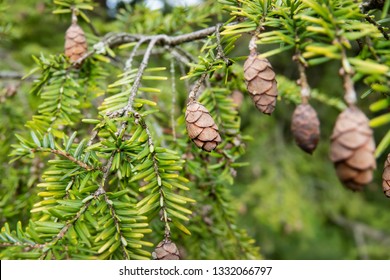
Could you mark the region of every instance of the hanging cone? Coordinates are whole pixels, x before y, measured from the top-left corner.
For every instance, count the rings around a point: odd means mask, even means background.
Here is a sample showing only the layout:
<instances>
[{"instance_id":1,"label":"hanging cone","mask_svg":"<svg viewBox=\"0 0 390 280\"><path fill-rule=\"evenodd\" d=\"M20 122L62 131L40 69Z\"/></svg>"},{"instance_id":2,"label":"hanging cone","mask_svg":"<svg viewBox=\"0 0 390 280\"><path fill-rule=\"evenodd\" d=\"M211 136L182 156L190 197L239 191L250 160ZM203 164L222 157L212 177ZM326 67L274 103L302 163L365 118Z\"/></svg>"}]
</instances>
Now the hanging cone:
<instances>
[{"instance_id":1,"label":"hanging cone","mask_svg":"<svg viewBox=\"0 0 390 280\"><path fill-rule=\"evenodd\" d=\"M240 108L243 102L243 98L244 98L243 94L240 90L234 89L236 90L233 90L230 96L230 97L235 105L236 105L237 108Z\"/></svg>"},{"instance_id":2,"label":"hanging cone","mask_svg":"<svg viewBox=\"0 0 390 280\"><path fill-rule=\"evenodd\" d=\"M179 260L180 258L179 251L176 245L172 241L168 239L169 240L164 240L159 243L156 247L154 252L152 254L153 258L157 260Z\"/></svg>"},{"instance_id":3,"label":"hanging cone","mask_svg":"<svg viewBox=\"0 0 390 280\"><path fill-rule=\"evenodd\" d=\"M384 166L384 168L382 176L382 185L384 194L389 198L390 198L390 154L388 154L388 156Z\"/></svg>"},{"instance_id":4,"label":"hanging cone","mask_svg":"<svg viewBox=\"0 0 390 280\"><path fill-rule=\"evenodd\" d=\"M73 63L75 62L87 52L87 44L84 32L80 26L75 22L67 29L65 37L65 55L71 60L69 61Z\"/></svg>"},{"instance_id":5,"label":"hanging cone","mask_svg":"<svg viewBox=\"0 0 390 280\"><path fill-rule=\"evenodd\" d=\"M310 154L316 149L319 140L320 134L320 123L316 112L311 105L307 104L301 104L296 107L292 117L291 128L294 138L297 144L301 149Z\"/></svg>"},{"instance_id":6,"label":"hanging cone","mask_svg":"<svg viewBox=\"0 0 390 280\"><path fill-rule=\"evenodd\" d=\"M375 148L375 143L373 137L373 133L369 125L367 117L357 107L351 106L343 111L338 117L331 138L330 158L334 162L337 175L343 184L350 189L355 191L362 190L365 185L371 182L373 175L373 171L376 167L376 163L374 154Z\"/></svg>"},{"instance_id":7,"label":"hanging cone","mask_svg":"<svg viewBox=\"0 0 390 280\"><path fill-rule=\"evenodd\" d=\"M185 115L186 124L187 130L189 136L198 147L204 150L209 152L215 149L217 145L221 142L221 138L218 131L218 128L210 114L208 110L201 104L197 102L193 101L187 105L187 109Z\"/></svg>"},{"instance_id":8,"label":"hanging cone","mask_svg":"<svg viewBox=\"0 0 390 280\"><path fill-rule=\"evenodd\" d=\"M277 87L277 83L275 79L275 74L269 61L265 58L258 58L257 53L252 51L250 55L244 64L244 76L247 86L248 92L250 93L251 97L257 108L257 109L266 114L270 114L274 111L276 103L276 99L278 94Z\"/></svg>"}]
</instances>

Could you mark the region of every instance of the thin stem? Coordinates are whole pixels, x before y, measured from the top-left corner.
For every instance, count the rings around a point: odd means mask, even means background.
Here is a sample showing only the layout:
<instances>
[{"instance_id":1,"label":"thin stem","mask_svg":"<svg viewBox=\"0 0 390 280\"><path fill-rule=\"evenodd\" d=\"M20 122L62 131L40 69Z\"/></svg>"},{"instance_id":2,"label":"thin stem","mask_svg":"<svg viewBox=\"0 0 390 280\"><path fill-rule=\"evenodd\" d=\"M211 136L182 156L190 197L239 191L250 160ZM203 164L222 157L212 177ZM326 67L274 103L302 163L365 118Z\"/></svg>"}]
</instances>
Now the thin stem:
<instances>
[{"instance_id":1,"label":"thin stem","mask_svg":"<svg viewBox=\"0 0 390 280\"><path fill-rule=\"evenodd\" d=\"M125 108L125 113L132 112L134 111L133 104L135 97L141 82L142 76L148 64L149 59L153 48L160 37L157 36L152 39L151 39L144 56L142 61L138 69L137 76L136 76L132 87L130 92L130 96L128 100L127 106Z\"/></svg>"},{"instance_id":2,"label":"thin stem","mask_svg":"<svg viewBox=\"0 0 390 280\"><path fill-rule=\"evenodd\" d=\"M219 31L222 25L223 24L217 24L216 28L216 32L217 48L217 53L218 57L219 57L223 59L226 65L226 66L230 66L232 63L225 55L223 48L221 44L221 40L220 31Z\"/></svg>"},{"instance_id":3,"label":"thin stem","mask_svg":"<svg viewBox=\"0 0 390 280\"><path fill-rule=\"evenodd\" d=\"M183 64L179 64L181 76L185 76L186 74L186 72ZM188 79L186 79L184 80L185 86L187 90L188 91L190 87Z\"/></svg>"},{"instance_id":4,"label":"thin stem","mask_svg":"<svg viewBox=\"0 0 390 280\"><path fill-rule=\"evenodd\" d=\"M191 59L191 61L185 54L184 56L181 52L180 53L176 47L174 48L167 46L166 47L166 48L175 59L182 64L187 65L192 61L195 61Z\"/></svg>"},{"instance_id":5,"label":"thin stem","mask_svg":"<svg viewBox=\"0 0 390 280\"><path fill-rule=\"evenodd\" d=\"M73 63L74 66L79 65L86 59L94 54L99 50L100 50L102 45L106 45L111 48L113 48L126 43L136 42L144 40L156 41L153 43L162 46L176 46L181 44L198 40L203 39L212 34L216 31L216 26L213 26L193 32L176 36L170 36L163 34L145 36L145 35L122 33L115 33L107 34L101 41L94 45L94 50L88 52Z\"/></svg>"},{"instance_id":6,"label":"thin stem","mask_svg":"<svg viewBox=\"0 0 390 280\"><path fill-rule=\"evenodd\" d=\"M77 18L77 14L76 16L77 9L76 9L72 7L71 10L72 8L72 13L71 18L72 24L77 24L78 19Z\"/></svg>"},{"instance_id":7,"label":"thin stem","mask_svg":"<svg viewBox=\"0 0 390 280\"><path fill-rule=\"evenodd\" d=\"M64 227L62 227L60 231L51 241L47 242L40 247L40 248L44 248L55 244L60 240L64 238L65 235L71 226L75 224L84 212L87 210L91 203L91 200L85 203L76 214L72 219L68 220ZM42 254L40 258L40 259L44 259L47 255L49 251L48 249L47 251Z\"/></svg>"},{"instance_id":8,"label":"thin stem","mask_svg":"<svg viewBox=\"0 0 390 280\"><path fill-rule=\"evenodd\" d=\"M353 82L351 76L351 74L345 73L340 74L343 76L344 81L344 85L345 93L344 98L347 104L351 106L352 105L353 105L357 102L357 98L356 93ZM343 72L342 70L341 72Z\"/></svg>"},{"instance_id":9,"label":"thin stem","mask_svg":"<svg viewBox=\"0 0 390 280\"><path fill-rule=\"evenodd\" d=\"M114 117L126 115L132 112L137 121L137 116L140 117L138 113L134 110L133 105L134 100L139 87L141 82L142 76L147 66L152 50L156 43L159 38L160 37L156 36L150 42L146 50L142 61L139 67L137 75L131 89L128 100L127 105L123 108L115 112L112 112L108 114L110 117ZM105 192L104 187L107 181L113 161L117 151L113 151L107 163L104 167L104 171L101 185L99 188L101 193ZM119 138L122 138L125 131L127 127L128 123L127 121L123 121L121 125L116 134ZM131 67L131 61L130 63L125 67ZM141 45L143 40L140 40L141 43L136 45ZM132 56L129 57L132 59Z\"/></svg>"},{"instance_id":10,"label":"thin stem","mask_svg":"<svg viewBox=\"0 0 390 280\"><path fill-rule=\"evenodd\" d=\"M298 65L299 75L300 73L299 83L301 90L301 96L302 102L303 104L307 104L310 97L310 88L308 83L306 74L305 70L306 68L305 66L299 58L298 56L296 59Z\"/></svg>"},{"instance_id":11,"label":"thin stem","mask_svg":"<svg viewBox=\"0 0 390 280\"><path fill-rule=\"evenodd\" d=\"M344 99L349 106L355 105L357 101L357 97L352 78L353 70L347 58L346 50L343 46L341 50L342 62L342 69L340 69L340 75L343 77L344 83L343 85L345 90ZM341 42L341 39L338 40Z\"/></svg>"},{"instance_id":12,"label":"thin stem","mask_svg":"<svg viewBox=\"0 0 390 280\"><path fill-rule=\"evenodd\" d=\"M261 31L263 29L262 24L264 20L264 15L260 20L258 25L256 29L253 33L250 41L248 47L250 51L250 55L253 55L257 53L257 47L256 42L257 38Z\"/></svg>"},{"instance_id":13,"label":"thin stem","mask_svg":"<svg viewBox=\"0 0 390 280\"><path fill-rule=\"evenodd\" d=\"M376 20L372 18L373 17L369 15L365 15L365 20L374 25L381 33L386 40L389 40L390 38L386 31L383 27L384 26L380 25Z\"/></svg>"},{"instance_id":14,"label":"thin stem","mask_svg":"<svg viewBox=\"0 0 390 280\"><path fill-rule=\"evenodd\" d=\"M25 75L26 74L10 71L1 71L0 74L0 79L18 80L22 80L22 79ZM31 75L23 79L23 81L28 80L34 80L38 79L38 76Z\"/></svg>"},{"instance_id":15,"label":"thin stem","mask_svg":"<svg viewBox=\"0 0 390 280\"><path fill-rule=\"evenodd\" d=\"M384 244L390 244L390 234L389 232L385 232L372 227L370 225L345 218L347 217L339 216L332 216L328 218L334 223L345 228L352 229L359 227L360 227L366 236L378 242L380 242Z\"/></svg>"},{"instance_id":16,"label":"thin stem","mask_svg":"<svg viewBox=\"0 0 390 280\"><path fill-rule=\"evenodd\" d=\"M204 72L201 76L197 81L193 87L189 94L189 104L197 99L197 95L200 88L202 84L205 80L207 76L208 72Z\"/></svg>"},{"instance_id":17,"label":"thin stem","mask_svg":"<svg viewBox=\"0 0 390 280\"><path fill-rule=\"evenodd\" d=\"M197 99L197 95L201 86L206 79L209 71L211 67L211 65L209 65L205 70L205 71L196 82L194 86L190 92L188 98L190 103L196 100ZM220 44L220 39L218 29L219 29L218 24L215 29L217 41L217 50L217 54L215 58L215 61L224 57L224 53L222 48ZM230 65L230 61L226 62L225 60L226 65L228 66Z\"/></svg>"},{"instance_id":18,"label":"thin stem","mask_svg":"<svg viewBox=\"0 0 390 280\"><path fill-rule=\"evenodd\" d=\"M159 164L156 158L156 153L154 149L154 145L152 136L149 129L144 120L141 119L141 116L139 116L139 121L140 125L144 128L147 134L148 138L148 142L149 148L153 147L151 154L153 162L153 166L159 188L160 200L160 206L161 210L160 214L160 218L164 223L164 236L167 241L171 237L171 233L169 222L172 220L168 217L168 214L166 210L164 193L163 192L163 188L160 174L159 169Z\"/></svg>"},{"instance_id":19,"label":"thin stem","mask_svg":"<svg viewBox=\"0 0 390 280\"><path fill-rule=\"evenodd\" d=\"M126 60L125 65L124 71L127 71L131 69L132 67L132 62L139 48L146 40L142 39L143 40L138 41L136 45L134 47L128 59Z\"/></svg>"},{"instance_id":20,"label":"thin stem","mask_svg":"<svg viewBox=\"0 0 390 280\"><path fill-rule=\"evenodd\" d=\"M177 92L176 89L176 85L175 78L176 80L175 73L175 67L174 60L175 59L171 58L170 68L171 78L171 88L172 92L171 105L171 123L173 140L176 142L176 128L175 117L176 97Z\"/></svg>"},{"instance_id":21,"label":"thin stem","mask_svg":"<svg viewBox=\"0 0 390 280\"><path fill-rule=\"evenodd\" d=\"M64 157L88 171L96 170L96 168L85 163L77 159L70 154L64 151L60 150L53 149L47 148L48 149L42 148L35 148L31 150L33 153L42 152L48 152Z\"/></svg>"},{"instance_id":22,"label":"thin stem","mask_svg":"<svg viewBox=\"0 0 390 280\"><path fill-rule=\"evenodd\" d=\"M107 205L110 210L110 214L112 218L114 221L116 230L120 237L121 247L123 252L123 256L126 260L130 259L128 252L125 245L122 243L122 239L125 239L121 230L120 229L120 222L116 214L116 211L109 198L105 192L103 195L105 201Z\"/></svg>"}]
</instances>

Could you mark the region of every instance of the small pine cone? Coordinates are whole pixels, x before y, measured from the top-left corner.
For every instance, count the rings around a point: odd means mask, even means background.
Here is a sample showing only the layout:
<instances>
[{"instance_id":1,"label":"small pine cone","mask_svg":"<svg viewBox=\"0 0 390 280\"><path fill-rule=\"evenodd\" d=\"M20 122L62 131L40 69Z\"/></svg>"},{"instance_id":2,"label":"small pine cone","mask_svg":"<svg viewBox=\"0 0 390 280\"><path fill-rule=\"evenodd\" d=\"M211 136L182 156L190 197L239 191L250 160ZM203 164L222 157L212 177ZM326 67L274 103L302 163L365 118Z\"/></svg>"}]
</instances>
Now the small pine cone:
<instances>
[{"instance_id":1,"label":"small pine cone","mask_svg":"<svg viewBox=\"0 0 390 280\"><path fill-rule=\"evenodd\" d=\"M243 102L243 98L244 98L243 94L240 90L234 89L236 90L233 90L230 96L233 102L237 108L240 108Z\"/></svg>"},{"instance_id":2,"label":"small pine cone","mask_svg":"<svg viewBox=\"0 0 390 280\"><path fill-rule=\"evenodd\" d=\"M209 152L215 149L217 145L221 142L221 138L218 131L218 128L214 121L209 112L203 105L195 101L188 104L185 116L187 131L189 136L198 147L204 150Z\"/></svg>"},{"instance_id":3,"label":"small pine cone","mask_svg":"<svg viewBox=\"0 0 390 280\"><path fill-rule=\"evenodd\" d=\"M307 104L301 104L296 107L292 117L291 129L295 140L297 144L301 149L310 154L316 149L319 140L320 134L320 123L316 112L311 105Z\"/></svg>"},{"instance_id":4,"label":"small pine cone","mask_svg":"<svg viewBox=\"0 0 390 280\"><path fill-rule=\"evenodd\" d=\"M76 23L72 23L72 25L67 29L65 37L65 55L70 58L70 62L74 63L76 61L81 57L87 52L87 45L86 38L84 32L80 26Z\"/></svg>"},{"instance_id":5,"label":"small pine cone","mask_svg":"<svg viewBox=\"0 0 390 280\"><path fill-rule=\"evenodd\" d=\"M265 58L258 58L257 53L252 52L244 64L244 76L247 86L248 92L250 93L251 97L257 108L257 109L266 114L270 114L274 111L277 97L278 93L277 88L277 83L275 79L275 74L269 61Z\"/></svg>"},{"instance_id":6,"label":"small pine cone","mask_svg":"<svg viewBox=\"0 0 390 280\"><path fill-rule=\"evenodd\" d=\"M368 118L357 107L349 107L342 112L338 117L331 138L330 158L334 162L337 175L344 185L348 188L355 191L363 189L364 185L370 183L373 177L373 171L376 167L376 163L374 154L375 146L372 129L369 126Z\"/></svg>"},{"instance_id":7,"label":"small pine cone","mask_svg":"<svg viewBox=\"0 0 390 280\"><path fill-rule=\"evenodd\" d=\"M176 245L170 240L163 240L156 246L155 250L152 255L154 259L159 260L179 260L180 258L179 251Z\"/></svg>"},{"instance_id":8,"label":"small pine cone","mask_svg":"<svg viewBox=\"0 0 390 280\"><path fill-rule=\"evenodd\" d=\"M389 198L390 198L390 154L388 154L388 156L384 166L384 168L382 176L382 185L384 194Z\"/></svg>"}]
</instances>

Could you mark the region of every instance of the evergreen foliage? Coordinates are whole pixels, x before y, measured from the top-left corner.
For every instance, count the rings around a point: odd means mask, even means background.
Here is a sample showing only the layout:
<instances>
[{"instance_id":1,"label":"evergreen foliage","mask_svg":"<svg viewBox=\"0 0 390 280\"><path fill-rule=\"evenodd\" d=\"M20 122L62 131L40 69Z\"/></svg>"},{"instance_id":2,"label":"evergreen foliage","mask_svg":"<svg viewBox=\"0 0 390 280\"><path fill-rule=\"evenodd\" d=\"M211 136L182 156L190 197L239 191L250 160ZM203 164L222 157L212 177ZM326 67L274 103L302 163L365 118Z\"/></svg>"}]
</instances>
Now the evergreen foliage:
<instances>
[{"instance_id":1,"label":"evergreen foliage","mask_svg":"<svg viewBox=\"0 0 390 280\"><path fill-rule=\"evenodd\" d=\"M86 35L90 50L72 64L60 49L33 55L34 67L19 82L16 97L1 90L0 138L4 144L0 148L1 171L0 231L0 258L5 259L151 259L153 250L161 240L174 242L179 248L181 259L261 259L259 244L270 257L279 257L271 247L282 246L283 242L270 236L274 234L298 233L309 224L314 224L301 235L311 243L327 221L354 230L355 224L346 218L357 218L357 212L346 208L346 201L358 208L365 202L361 195L351 200L346 197L354 195L340 188L329 165L311 165L307 159L290 152L283 138L291 137L284 131L290 117L276 111L275 121L267 121L245 101L240 105L231 93L235 91L246 92L241 63L248 54L248 33L253 38L262 58L282 57L300 78L298 86L292 76L281 72L277 77L279 94L277 107L305 102L304 90L309 90L312 103L321 108L320 119L330 126L324 129L329 136L332 119L324 118L326 110L340 111L346 107L342 98L319 87L310 90L311 71L320 65L336 65L336 72L341 68L341 82L350 76L361 93L361 103L377 114L388 108L390 57L388 47L387 21L388 4L379 9L358 1L326 0L236 0L207 1L196 7L174 7L171 12L153 11L142 5L126 5L118 12L115 20L100 21L97 15L104 12L91 0L56 0L47 2L45 17L61 23L60 45L71 16L76 16ZM184 114L187 102L195 99L206 107L219 129L222 143L209 153L198 149L187 136ZM0 44L5 48L17 40L11 18L0 21ZM261 175L253 182L248 181L248 170L253 169L253 157L258 161L267 158L261 165ZM364 258L372 253L357 241L357 254L351 253L343 258ZM386 125L390 120L388 112L371 119L372 128ZM387 131L375 152L379 158L390 144L390 135ZM377 242L373 248L372 257L389 257ZM386 232L387 217L376 232ZM260 222L259 229L241 224L248 221L254 224ZM7 14L8 7L0 2L0 13ZM334 199L334 207L329 207L325 201ZM16 70L7 64L1 71ZM320 147L319 156L325 157L326 151ZM297 159L304 164L291 168ZM380 209L370 205L370 214ZM375 235L368 229L368 236L375 240ZM344 200L337 199L333 187ZM321 220L315 218L321 213L326 213ZM5 89L10 85L0 82Z\"/></svg>"}]
</instances>

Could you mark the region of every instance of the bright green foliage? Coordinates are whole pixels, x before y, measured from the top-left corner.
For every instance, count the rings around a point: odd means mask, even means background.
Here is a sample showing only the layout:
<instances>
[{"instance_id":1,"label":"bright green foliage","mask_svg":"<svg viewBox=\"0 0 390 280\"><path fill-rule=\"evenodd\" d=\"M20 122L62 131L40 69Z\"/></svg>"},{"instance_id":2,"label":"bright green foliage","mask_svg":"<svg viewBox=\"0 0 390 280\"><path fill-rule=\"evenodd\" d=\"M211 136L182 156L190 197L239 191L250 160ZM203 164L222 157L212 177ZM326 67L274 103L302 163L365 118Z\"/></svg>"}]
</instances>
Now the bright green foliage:
<instances>
[{"instance_id":1,"label":"bright green foliage","mask_svg":"<svg viewBox=\"0 0 390 280\"><path fill-rule=\"evenodd\" d=\"M349 193L340 187L323 146L313 158L302 155L290 144L289 124L292 106L301 102L300 88L294 80L298 76L284 69L294 69L292 58L305 67L308 78L315 86L311 91L311 101L318 109L325 137L329 137L335 114L346 106L342 100L342 86L336 82L338 69L342 68L352 75L360 91L366 91L362 103L370 101L372 112L382 112L390 106L387 98L371 102L376 93L388 93L390 59L385 27L387 12L370 11L365 13L359 7L359 1L232 0L208 1L196 7L175 7L168 13L152 11L142 5L126 6L118 11L116 20L102 20L105 11L89 0L65 0L47 2L46 11L32 12L26 21L32 21L44 12L46 21L57 24L47 33L55 39L47 49L31 48L34 66L25 62L27 71L16 96L7 97L0 105L0 141L5 144L0 147L0 179L1 259L151 259L154 246L164 239L170 239L179 247L181 256L187 259L260 259L264 257L279 258L379 258L388 257L376 235L367 230L368 245L354 244L339 228L335 232L327 223L355 231L355 219L382 234L389 221L384 217L373 223L371 218L381 212L380 205L369 191L367 196ZM247 37L256 33L259 54L275 60L279 94L274 120L260 116L247 99L239 106L230 95L235 90L246 91L241 63L248 56ZM198 149L187 137L184 115L191 83L200 82L200 91L194 93L196 99L208 109L218 127L223 142L210 154ZM71 22L72 12L85 32L90 50L80 65L72 65L62 53L64 32ZM0 18L0 43L11 52L12 46L26 37L9 14ZM324 87L314 74L318 65L330 68L334 73L323 78ZM372 127L387 125L390 118L386 113L371 120ZM388 131L377 150L378 157L384 153L390 142ZM335 247L343 245L349 248L343 255L342 249L326 251L328 242ZM10 9L0 2L0 14ZM10 62L0 70L15 70ZM174 43L181 36L188 36L186 40ZM27 54L14 54L17 60ZM296 249L301 243L308 247ZM193 33L202 29L205 34ZM360 214L366 207L368 214ZM2 39L10 35L9 42ZM317 250L310 255L310 248Z\"/></svg>"}]
</instances>

